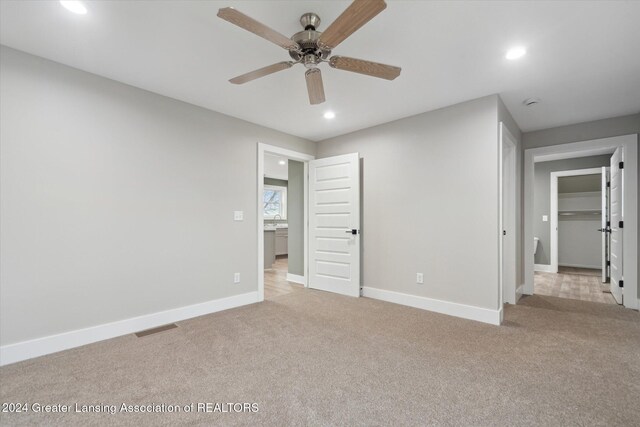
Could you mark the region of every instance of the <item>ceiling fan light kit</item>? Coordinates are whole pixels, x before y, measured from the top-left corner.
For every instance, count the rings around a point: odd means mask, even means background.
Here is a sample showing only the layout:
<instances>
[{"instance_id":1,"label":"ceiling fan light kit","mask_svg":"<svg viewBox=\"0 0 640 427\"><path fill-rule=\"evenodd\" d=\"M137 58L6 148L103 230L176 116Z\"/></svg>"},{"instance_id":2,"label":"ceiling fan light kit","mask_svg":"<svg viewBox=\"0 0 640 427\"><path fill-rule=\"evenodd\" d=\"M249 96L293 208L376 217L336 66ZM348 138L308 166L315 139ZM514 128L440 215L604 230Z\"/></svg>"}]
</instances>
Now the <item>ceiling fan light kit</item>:
<instances>
[{"instance_id":1,"label":"ceiling fan light kit","mask_svg":"<svg viewBox=\"0 0 640 427\"><path fill-rule=\"evenodd\" d=\"M316 13L304 13L300 19L303 30L289 38L231 7L220 9L217 16L231 23L255 34L289 51L292 61L285 61L264 67L230 79L232 84L242 84L290 68L297 63L306 66L305 76L310 104L315 105L325 102L325 97L322 76L319 64L326 62L333 68L385 79L392 80L399 76L402 68L343 56L330 56L333 49L387 7L384 0L355 0L324 32L316 31L322 21Z\"/></svg>"}]
</instances>

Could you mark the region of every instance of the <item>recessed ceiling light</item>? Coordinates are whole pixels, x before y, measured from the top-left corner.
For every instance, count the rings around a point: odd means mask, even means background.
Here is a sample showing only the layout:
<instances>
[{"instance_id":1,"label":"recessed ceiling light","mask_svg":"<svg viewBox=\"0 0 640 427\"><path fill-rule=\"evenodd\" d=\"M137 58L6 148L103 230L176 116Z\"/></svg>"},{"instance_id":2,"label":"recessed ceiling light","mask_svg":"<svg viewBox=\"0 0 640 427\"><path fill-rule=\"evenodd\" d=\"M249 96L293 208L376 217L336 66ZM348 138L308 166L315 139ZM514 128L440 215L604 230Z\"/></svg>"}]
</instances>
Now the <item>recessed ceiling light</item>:
<instances>
[{"instance_id":1,"label":"recessed ceiling light","mask_svg":"<svg viewBox=\"0 0 640 427\"><path fill-rule=\"evenodd\" d=\"M82 2L75 0L60 0L60 4L68 10L73 13L83 15L87 13L87 9L86 8L82 3Z\"/></svg>"},{"instance_id":2,"label":"recessed ceiling light","mask_svg":"<svg viewBox=\"0 0 640 427\"><path fill-rule=\"evenodd\" d=\"M286 161L285 160L281 160L277 163L279 163L279 165L285 165L286 163Z\"/></svg>"},{"instance_id":3,"label":"recessed ceiling light","mask_svg":"<svg viewBox=\"0 0 640 427\"><path fill-rule=\"evenodd\" d=\"M324 118L327 119L331 119L335 118L335 113L332 111L328 111L324 113Z\"/></svg>"},{"instance_id":4,"label":"recessed ceiling light","mask_svg":"<svg viewBox=\"0 0 640 427\"><path fill-rule=\"evenodd\" d=\"M507 60L513 60L518 59L522 57L526 54L526 48L521 46L517 46L519 47L514 47L508 50L505 56Z\"/></svg>"}]
</instances>

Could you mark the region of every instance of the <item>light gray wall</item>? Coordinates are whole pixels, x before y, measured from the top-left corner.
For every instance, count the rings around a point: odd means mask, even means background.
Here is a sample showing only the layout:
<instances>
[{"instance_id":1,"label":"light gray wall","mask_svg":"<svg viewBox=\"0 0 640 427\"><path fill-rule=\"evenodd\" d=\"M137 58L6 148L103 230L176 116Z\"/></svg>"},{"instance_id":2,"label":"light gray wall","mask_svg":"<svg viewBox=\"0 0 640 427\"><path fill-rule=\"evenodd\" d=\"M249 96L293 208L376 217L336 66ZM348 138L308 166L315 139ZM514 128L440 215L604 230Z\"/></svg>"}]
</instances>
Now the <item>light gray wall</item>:
<instances>
[{"instance_id":1,"label":"light gray wall","mask_svg":"<svg viewBox=\"0 0 640 427\"><path fill-rule=\"evenodd\" d=\"M4 345L257 290L256 179L258 141L315 155L315 143L151 93L4 47L0 48L0 139L1 143L0 260L0 344ZM233 222L233 210L244 210L244 222ZM241 272L241 284L233 284L233 272Z\"/></svg>"},{"instance_id":2,"label":"light gray wall","mask_svg":"<svg viewBox=\"0 0 640 427\"><path fill-rule=\"evenodd\" d=\"M610 161L610 155L603 155L536 163L534 166L534 236L540 239L535 257L535 264L550 265L550 226L551 222L550 213L550 176L551 172L608 166ZM543 214L548 216L548 221L543 223L542 219Z\"/></svg>"},{"instance_id":3,"label":"light gray wall","mask_svg":"<svg viewBox=\"0 0 640 427\"><path fill-rule=\"evenodd\" d=\"M354 152L360 153L363 179L362 187L363 209L362 237L363 245L363 282L366 286L492 309L498 306L498 112L498 96L490 96L323 141L318 144L318 157L325 157ZM424 285L416 284L416 272L424 273Z\"/></svg>"},{"instance_id":4,"label":"light gray wall","mask_svg":"<svg viewBox=\"0 0 640 427\"><path fill-rule=\"evenodd\" d=\"M288 194L287 198L288 222L288 272L292 274L304 276L304 163L296 161L288 160Z\"/></svg>"},{"instance_id":5,"label":"light gray wall","mask_svg":"<svg viewBox=\"0 0 640 427\"><path fill-rule=\"evenodd\" d=\"M640 113L631 115L611 118L547 129L523 133L523 145L525 149L556 145L567 143L597 139L631 134L635 133L640 135Z\"/></svg>"},{"instance_id":6,"label":"light gray wall","mask_svg":"<svg viewBox=\"0 0 640 427\"><path fill-rule=\"evenodd\" d=\"M522 144L522 134L517 124L507 109L500 97L498 97L498 123L503 122L509 130L516 140L516 183L516 228L517 232L516 237L516 287L524 283L523 245L524 227L524 222L521 215L524 211L524 200L523 196L524 192L523 172L524 168L524 160Z\"/></svg>"},{"instance_id":7,"label":"light gray wall","mask_svg":"<svg viewBox=\"0 0 640 427\"><path fill-rule=\"evenodd\" d=\"M270 178L266 178L265 176L264 180L264 184L266 185L279 186L284 187L288 187L288 182L289 181L285 180Z\"/></svg>"},{"instance_id":8,"label":"light gray wall","mask_svg":"<svg viewBox=\"0 0 640 427\"><path fill-rule=\"evenodd\" d=\"M632 134L638 134L640 141L640 112L632 115L617 117L594 121L536 131L523 133L523 149L564 144L574 142ZM638 164L640 164L640 150L638 150ZM640 295L640 280L638 283L638 295ZM638 240L640 243L640 227L638 233ZM640 270L637 275L640 277Z\"/></svg>"}]
</instances>

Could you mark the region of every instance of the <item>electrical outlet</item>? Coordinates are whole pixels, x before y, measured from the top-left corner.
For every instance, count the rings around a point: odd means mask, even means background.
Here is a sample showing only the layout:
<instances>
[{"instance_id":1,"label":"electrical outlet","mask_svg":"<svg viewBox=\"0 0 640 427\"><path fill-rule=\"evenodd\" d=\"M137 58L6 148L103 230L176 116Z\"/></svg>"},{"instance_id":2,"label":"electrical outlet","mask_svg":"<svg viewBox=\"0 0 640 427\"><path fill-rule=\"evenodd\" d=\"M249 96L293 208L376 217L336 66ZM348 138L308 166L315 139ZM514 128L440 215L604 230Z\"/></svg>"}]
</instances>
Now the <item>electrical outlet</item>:
<instances>
[{"instance_id":1,"label":"electrical outlet","mask_svg":"<svg viewBox=\"0 0 640 427\"><path fill-rule=\"evenodd\" d=\"M234 221L243 221L243 211L234 211Z\"/></svg>"},{"instance_id":2,"label":"electrical outlet","mask_svg":"<svg viewBox=\"0 0 640 427\"><path fill-rule=\"evenodd\" d=\"M424 282L424 280L423 273L417 273L416 278L416 283L419 284L423 284Z\"/></svg>"},{"instance_id":3,"label":"electrical outlet","mask_svg":"<svg viewBox=\"0 0 640 427\"><path fill-rule=\"evenodd\" d=\"M240 273L234 273L234 283L240 283Z\"/></svg>"}]
</instances>

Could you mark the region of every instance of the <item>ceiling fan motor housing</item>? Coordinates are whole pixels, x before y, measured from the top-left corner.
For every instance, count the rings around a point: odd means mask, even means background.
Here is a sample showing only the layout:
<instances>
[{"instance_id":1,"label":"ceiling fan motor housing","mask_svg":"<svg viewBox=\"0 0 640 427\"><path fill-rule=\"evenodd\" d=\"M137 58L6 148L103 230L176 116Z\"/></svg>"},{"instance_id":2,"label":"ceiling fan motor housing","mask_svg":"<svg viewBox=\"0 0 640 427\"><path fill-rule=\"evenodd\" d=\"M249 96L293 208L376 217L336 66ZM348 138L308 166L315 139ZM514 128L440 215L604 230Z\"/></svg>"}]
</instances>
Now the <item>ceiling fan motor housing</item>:
<instances>
[{"instance_id":1,"label":"ceiling fan motor housing","mask_svg":"<svg viewBox=\"0 0 640 427\"><path fill-rule=\"evenodd\" d=\"M294 35L290 38L300 46L301 52L293 51L289 51L290 56L296 61L302 61L306 67L313 67L330 55L331 50L322 49L318 47L318 39L322 33L315 30L320 25L320 19L318 15L314 13L306 13L300 18L300 22L304 29Z\"/></svg>"}]
</instances>

